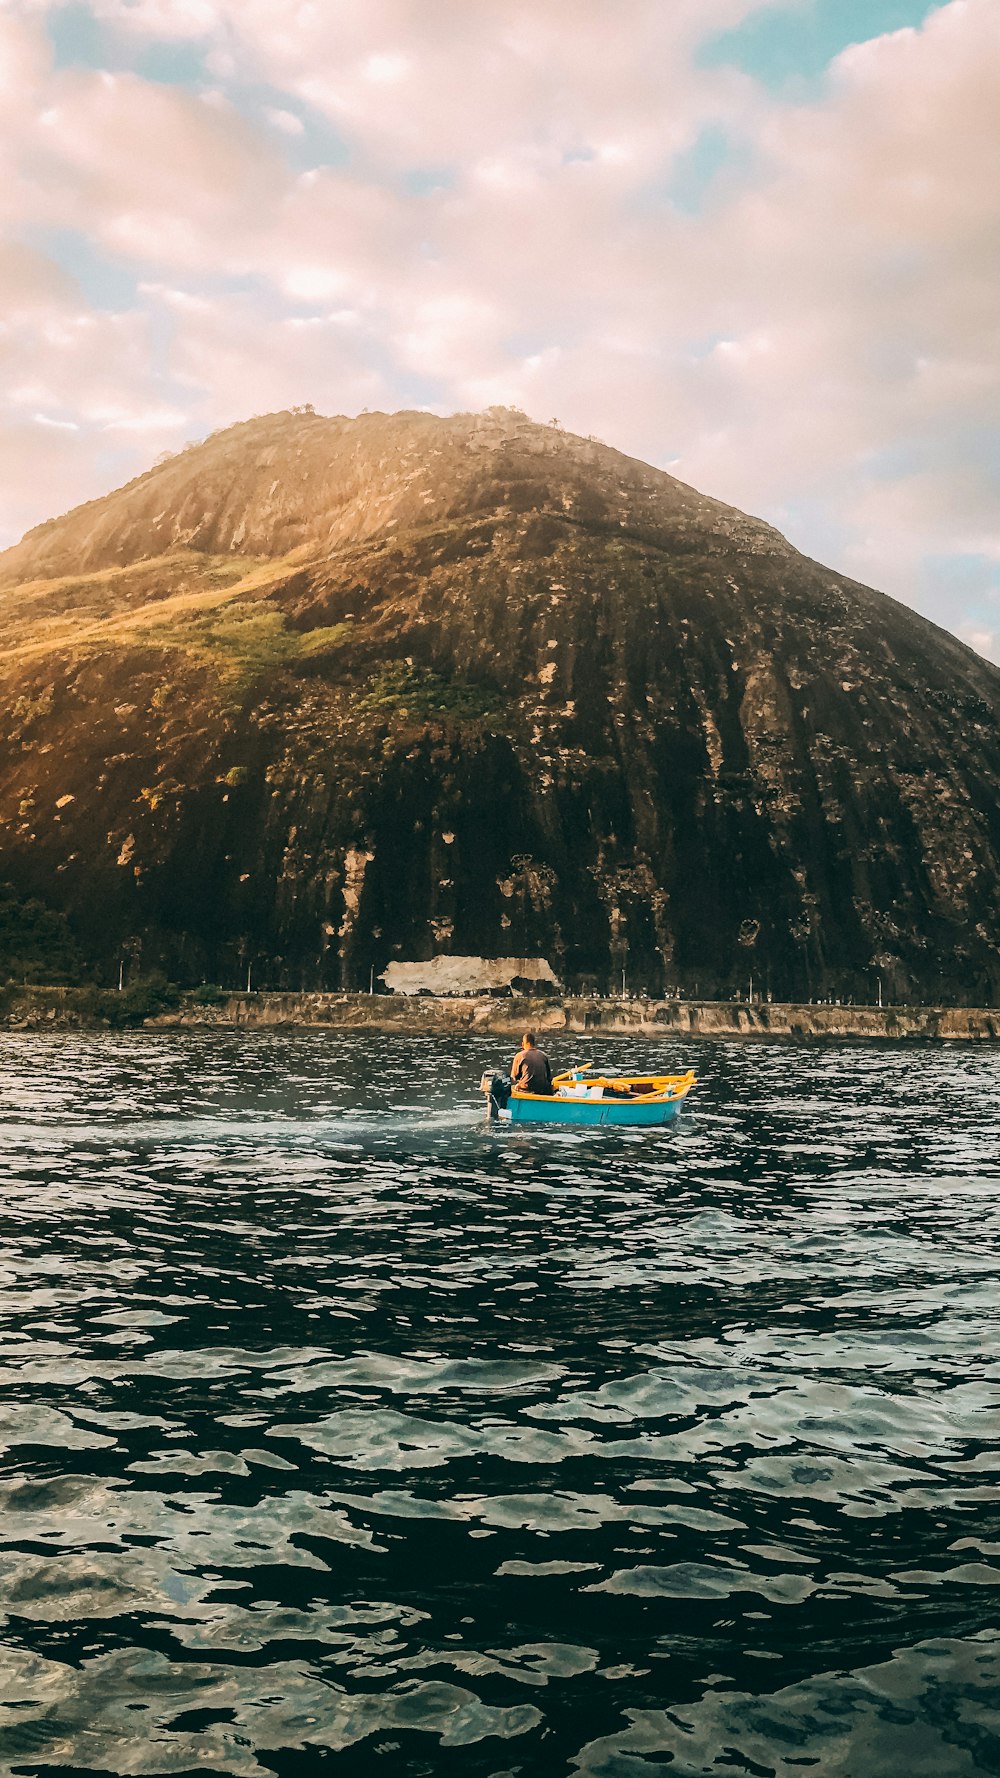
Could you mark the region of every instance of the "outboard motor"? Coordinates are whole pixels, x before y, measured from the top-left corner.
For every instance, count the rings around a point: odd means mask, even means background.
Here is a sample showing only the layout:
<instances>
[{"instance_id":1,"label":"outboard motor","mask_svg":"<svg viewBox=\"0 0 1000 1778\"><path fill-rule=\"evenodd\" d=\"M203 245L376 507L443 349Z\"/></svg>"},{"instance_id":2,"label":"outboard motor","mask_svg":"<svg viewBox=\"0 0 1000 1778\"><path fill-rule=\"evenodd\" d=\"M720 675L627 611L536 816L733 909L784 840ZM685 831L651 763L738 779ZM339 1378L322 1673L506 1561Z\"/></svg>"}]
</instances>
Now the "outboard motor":
<instances>
[{"instance_id":1,"label":"outboard motor","mask_svg":"<svg viewBox=\"0 0 1000 1778\"><path fill-rule=\"evenodd\" d=\"M485 1071L481 1077L480 1088L487 1095L488 1115L491 1121L495 1121L502 1109L506 1108L512 1089L513 1082L509 1076Z\"/></svg>"}]
</instances>

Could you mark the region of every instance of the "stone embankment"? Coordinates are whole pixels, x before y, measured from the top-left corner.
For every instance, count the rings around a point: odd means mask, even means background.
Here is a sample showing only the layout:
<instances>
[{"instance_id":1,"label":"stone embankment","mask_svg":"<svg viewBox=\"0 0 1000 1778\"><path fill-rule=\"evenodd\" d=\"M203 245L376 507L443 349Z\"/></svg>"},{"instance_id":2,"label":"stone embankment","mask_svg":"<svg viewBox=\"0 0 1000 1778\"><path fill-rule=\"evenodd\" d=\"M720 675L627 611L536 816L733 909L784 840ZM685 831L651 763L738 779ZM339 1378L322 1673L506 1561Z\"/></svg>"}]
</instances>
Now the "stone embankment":
<instances>
[{"instance_id":1,"label":"stone embankment","mask_svg":"<svg viewBox=\"0 0 1000 1778\"><path fill-rule=\"evenodd\" d=\"M260 992L222 996L207 1003L203 995L180 994L176 1005L151 1016L111 992L50 987L9 988L0 1002L0 1029L15 1031L93 1030L132 1027L167 1030L231 1029L357 1029L409 1035L483 1034L515 1039L529 1026L555 1040L563 1034L608 1036L817 1040L821 1039L1000 1041L1000 1009L929 1006L861 1006L627 999L508 997L472 998L319 993Z\"/></svg>"},{"instance_id":2,"label":"stone embankment","mask_svg":"<svg viewBox=\"0 0 1000 1778\"><path fill-rule=\"evenodd\" d=\"M890 1006L882 1007L572 998L556 1001L527 998L404 998L384 994L264 993L234 996L216 1006L188 1004L146 1022L148 1027L316 1027L366 1029L403 1034L493 1034L517 1038L527 1026L552 1036L562 1033L698 1038L897 1039L1000 1040L1000 1009Z\"/></svg>"}]
</instances>

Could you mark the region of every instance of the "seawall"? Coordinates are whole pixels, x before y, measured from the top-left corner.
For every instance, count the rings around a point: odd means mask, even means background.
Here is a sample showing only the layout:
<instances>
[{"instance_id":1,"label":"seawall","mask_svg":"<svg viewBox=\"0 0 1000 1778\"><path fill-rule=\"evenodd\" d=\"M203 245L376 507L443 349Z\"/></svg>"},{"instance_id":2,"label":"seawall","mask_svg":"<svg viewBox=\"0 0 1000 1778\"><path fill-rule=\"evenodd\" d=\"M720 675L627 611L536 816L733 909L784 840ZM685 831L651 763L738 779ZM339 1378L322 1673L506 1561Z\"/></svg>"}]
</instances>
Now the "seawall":
<instances>
[{"instance_id":1,"label":"seawall","mask_svg":"<svg viewBox=\"0 0 1000 1778\"><path fill-rule=\"evenodd\" d=\"M0 1002L0 1029L28 1031L89 1030L142 1026L147 1029L358 1029L410 1035L478 1034L516 1039L530 1026L554 1039L561 1035L624 1035L639 1038L714 1038L816 1040L1000 1041L1000 1009L929 1006L853 1006L633 999L510 997L453 998L308 992L259 992L217 996L208 1003L196 994L180 994L177 1004L151 1017L111 992L50 987L7 988Z\"/></svg>"},{"instance_id":2,"label":"seawall","mask_svg":"<svg viewBox=\"0 0 1000 1778\"><path fill-rule=\"evenodd\" d=\"M265 992L234 996L212 1008L190 1003L145 1023L161 1028L232 1027L313 1027L366 1029L404 1034L484 1033L518 1038L527 1025L552 1036L562 1033L610 1035L749 1038L1000 1041L1000 1009L890 1006L878 1007L680 1001L510 998L463 999L375 995Z\"/></svg>"}]
</instances>

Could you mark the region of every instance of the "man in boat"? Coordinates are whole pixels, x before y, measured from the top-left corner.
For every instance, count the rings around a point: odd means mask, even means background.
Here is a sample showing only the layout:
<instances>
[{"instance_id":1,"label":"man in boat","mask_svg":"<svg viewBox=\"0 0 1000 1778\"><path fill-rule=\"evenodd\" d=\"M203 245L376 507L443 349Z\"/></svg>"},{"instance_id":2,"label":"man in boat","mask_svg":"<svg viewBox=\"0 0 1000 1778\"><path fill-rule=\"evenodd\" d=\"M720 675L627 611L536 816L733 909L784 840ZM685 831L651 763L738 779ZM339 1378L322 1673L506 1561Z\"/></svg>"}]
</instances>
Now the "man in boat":
<instances>
[{"instance_id":1,"label":"man in boat","mask_svg":"<svg viewBox=\"0 0 1000 1778\"><path fill-rule=\"evenodd\" d=\"M514 1091L550 1096L553 1092L553 1075L547 1055L538 1047L536 1034L529 1030L523 1034L520 1048L513 1060L511 1067L511 1078Z\"/></svg>"}]
</instances>

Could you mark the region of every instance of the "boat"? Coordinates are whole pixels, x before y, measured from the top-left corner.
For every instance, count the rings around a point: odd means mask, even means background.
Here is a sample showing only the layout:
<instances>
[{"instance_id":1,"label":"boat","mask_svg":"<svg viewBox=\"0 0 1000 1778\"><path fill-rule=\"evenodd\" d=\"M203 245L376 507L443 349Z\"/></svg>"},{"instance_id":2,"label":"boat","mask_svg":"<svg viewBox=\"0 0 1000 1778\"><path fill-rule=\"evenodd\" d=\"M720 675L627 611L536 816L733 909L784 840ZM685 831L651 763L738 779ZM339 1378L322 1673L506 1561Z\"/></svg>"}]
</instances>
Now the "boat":
<instances>
[{"instance_id":1,"label":"boat","mask_svg":"<svg viewBox=\"0 0 1000 1778\"><path fill-rule=\"evenodd\" d=\"M517 1123L546 1123L592 1127L602 1125L648 1127L665 1125L676 1120L697 1078L691 1070L681 1075L606 1075L588 1067L578 1067L553 1077L553 1094L535 1094L512 1089L509 1078L488 1071L483 1074L479 1087L486 1097L490 1119Z\"/></svg>"}]
</instances>

